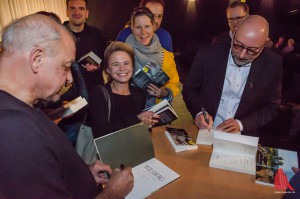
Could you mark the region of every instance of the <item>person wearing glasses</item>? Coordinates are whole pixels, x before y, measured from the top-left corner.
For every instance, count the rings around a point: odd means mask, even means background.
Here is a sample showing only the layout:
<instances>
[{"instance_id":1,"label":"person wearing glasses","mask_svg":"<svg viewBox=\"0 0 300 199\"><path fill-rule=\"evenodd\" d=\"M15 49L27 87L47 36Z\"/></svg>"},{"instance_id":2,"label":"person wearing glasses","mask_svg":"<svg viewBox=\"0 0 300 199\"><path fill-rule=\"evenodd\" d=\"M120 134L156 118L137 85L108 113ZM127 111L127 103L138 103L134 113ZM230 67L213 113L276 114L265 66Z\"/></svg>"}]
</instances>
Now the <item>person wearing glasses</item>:
<instances>
[{"instance_id":1,"label":"person wearing glasses","mask_svg":"<svg viewBox=\"0 0 300 199\"><path fill-rule=\"evenodd\" d=\"M239 1L235 1L228 5L228 6L226 10L226 14L229 28L230 28L229 33L227 31L213 38L212 44L213 43L217 43L226 41L232 39L233 35L239 24L249 16L249 8L247 4Z\"/></svg>"},{"instance_id":2,"label":"person wearing glasses","mask_svg":"<svg viewBox=\"0 0 300 199\"><path fill-rule=\"evenodd\" d=\"M282 58L270 49L265 48L265 44L268 39L269 31L269 26L267 21L263 17L256 15L250 16L241 23L234 35L232 41L224 42L216 44L200 49L190 70L186 83L183 87L183 97L189 111L191 113L198 128L205 129L209 129L213 126L219 130L230 133L241 133L245 135L250 135L257 136L260 128L276 117L281 100ZM206 122L202 112L202 108L205 108Z\"/></svg>"}]
</instances>

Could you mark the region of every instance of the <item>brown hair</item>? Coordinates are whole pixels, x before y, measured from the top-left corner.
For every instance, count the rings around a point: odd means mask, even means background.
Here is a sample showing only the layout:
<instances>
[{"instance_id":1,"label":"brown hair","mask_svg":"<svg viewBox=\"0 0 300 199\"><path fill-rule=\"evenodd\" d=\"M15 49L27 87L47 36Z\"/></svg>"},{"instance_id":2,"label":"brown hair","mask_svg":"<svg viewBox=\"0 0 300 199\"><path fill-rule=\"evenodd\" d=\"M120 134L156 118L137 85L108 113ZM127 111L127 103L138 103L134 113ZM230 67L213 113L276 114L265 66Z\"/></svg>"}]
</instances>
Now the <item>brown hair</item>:
<instances>
[{"instance_id":1,"label":"brown hair","mask_svg":"<svg viewBox=\"0 0 300 199\"><path fill-rule=\"evenodd\" d=\"M88 0L83 0L86 4L86 10L88 7ZM66 5L68 10L68 4L70 0L66 0Z\"/></svg>"},{"instance_id":2,"label":"brown hair","mask_svg":"<svg viewBox=\"0 0 300 199\"><path fill-rule=\"evenodd\" d=\"M148 16L150 19L152 24L154 24L154 16L150 10L146 7L138 7L134 8L134 9L131 15L131 25L134 25L135 23L135 21L136 17L141 16Z\"/></svg>"},{"instance_id":3,"label":"brown hair","mask_svg":"<svg viewBox=\"0 0 300 199\"><path fill-rule=\"evenodd\" d=\"M249 7L246 3L239 1L235 1L231 3L230 3L227 8L227 10L230 8L242 7L243 9L247 14L248 16L249 14Z\"/></svg>"}]
</instances>

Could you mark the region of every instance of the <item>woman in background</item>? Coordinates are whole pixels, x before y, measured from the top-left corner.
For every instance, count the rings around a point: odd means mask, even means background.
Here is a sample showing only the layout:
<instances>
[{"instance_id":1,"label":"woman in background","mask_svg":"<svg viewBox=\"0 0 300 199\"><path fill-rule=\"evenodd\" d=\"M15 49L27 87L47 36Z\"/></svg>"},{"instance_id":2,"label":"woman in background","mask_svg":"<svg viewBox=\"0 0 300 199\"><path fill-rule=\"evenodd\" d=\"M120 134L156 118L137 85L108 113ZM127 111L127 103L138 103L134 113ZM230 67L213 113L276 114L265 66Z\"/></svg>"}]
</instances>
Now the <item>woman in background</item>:
<instances>
[{"instance_id":1,"label":"woman in background","mask_svg":"<svg viewBox=\"0 0 300 199\"><path fill-rule=\"evenodd\" d=\"M106 71L110 77L110 80L104 86L108 92L111 103L110 117L108 118L109 109L107 99L100 85L93 89L90 95L90 100L89 109L91 126L95 138L102 136L107 134L130 126L142 122L148 125L153 125L158 122L158 115L148 111L142 112L145 106L146 99L144 91L137 87L134 87L129 84L133 74L134 56L133 49L128 44L120 42L112 42L106 49L104 55L104 71Z\"/></svg>"},{"instance_id":2,"label":"woman in background","mask_svg":"<svg viewBox=\"0 0 300 199\"><path fill-rule=\"evenodd\" d=\"M132 34L126 39L126 43L133 47L135 56L135 72L139 69L141 69L145 66L151 62L156 64L156 70L160 71L161 70L165 72L169 77L170 79L160 88L153 84L150 84L147 89L147 98L146 107L150 107L154 105L162 99L167 99L172 102L173 97L177 95L179 91L179 77L177 72L176 65L174 59L173 53L167 51L162 47L156 34L154 34L154 16L151 12L147 7L141 7L134 10L131 16L131 22Z\"/></svg>"}]
</instances>

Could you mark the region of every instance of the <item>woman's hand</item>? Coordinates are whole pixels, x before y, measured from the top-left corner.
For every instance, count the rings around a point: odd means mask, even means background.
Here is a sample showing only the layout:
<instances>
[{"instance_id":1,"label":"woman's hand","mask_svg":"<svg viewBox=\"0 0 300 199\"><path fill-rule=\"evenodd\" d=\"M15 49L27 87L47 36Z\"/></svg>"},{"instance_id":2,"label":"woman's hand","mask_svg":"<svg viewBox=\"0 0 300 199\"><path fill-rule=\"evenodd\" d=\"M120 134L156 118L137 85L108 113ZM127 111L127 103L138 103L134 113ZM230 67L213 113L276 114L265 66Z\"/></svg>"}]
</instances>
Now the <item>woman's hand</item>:
<instances>
[{"instance_id":1,"label":"woman's hand","mask_svg":"<svg viewBox=\"0 0 300 199\"><path fill-rule=\"evenodd\" d=\"M151 111L148 111L140 113L137 117L141 120L142 123L149 125L151 125L151 126L155 124L159 121L159 115L158 115Z\"/></svg>"},{"instance_id":2,"label":"woman's hand","mask_svg":"<svg viewBox=\"0 0 300 199\"><path fill-rule=\"evenodd\" d=\"M162 98L168 96L169 92L166 88L160 88L153 84L150 84L147 89L148 93L152 96L159 98Z\"/></svg>"}]
</instances>

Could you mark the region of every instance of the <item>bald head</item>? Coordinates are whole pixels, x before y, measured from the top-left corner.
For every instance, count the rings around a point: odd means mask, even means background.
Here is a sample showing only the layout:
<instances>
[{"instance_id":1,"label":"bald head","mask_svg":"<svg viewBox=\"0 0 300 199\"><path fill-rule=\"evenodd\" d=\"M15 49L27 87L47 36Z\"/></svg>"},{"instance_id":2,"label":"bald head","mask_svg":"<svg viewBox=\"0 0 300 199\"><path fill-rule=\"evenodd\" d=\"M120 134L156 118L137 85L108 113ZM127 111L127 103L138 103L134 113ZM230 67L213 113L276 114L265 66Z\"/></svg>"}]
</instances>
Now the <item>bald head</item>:
<instances>
[{"instance_id":1,"label":"bald head","mask_svg":"<svg viewBox=\"0 0 300 199\"><path fill-rule=\"evenodd\" d=\"M268 22L263 17L256 15L251 15L240 24L237 29L233 38L232 43L231 53L234 61L236 65L243 66L253 62L260 54L264 48L266 41L268 40L269 28Z\"/></svg>"},{"instance_id":2,"label":"bald head","mask_svg":"<svg viewBox=\"0 0 300 199\"><path fill-rule=\"evenodd\" d=\"M8 53L10 54L17 51L22 52L30 51L32 47L40 46L53 52L57 48L53 48L60 43L64 39L61 37L72 38L71 34L61 25L57 23L52 19L50 17L38 14L32 14L19 19L15 21L6 27L5 27L3 31L2 40L3 44L2 45L4 53Z\"/></svg>"},{"instance_id":3,"label":"bald head","mask_svg":"<svg viewBox=\"0 0 300 199\"><path fill-rule=\"evenodd\" d=\"M245 40L245 41L247 45L249 41L249 45L255 47L261 47L265 43L268 38L269 32L269 25L265 18L262 17L258 15L251 15L242 23L241 23L236 31L235 36L236 39L241 40Z\"/></svg>"}]
</instances>

